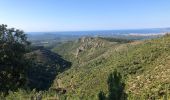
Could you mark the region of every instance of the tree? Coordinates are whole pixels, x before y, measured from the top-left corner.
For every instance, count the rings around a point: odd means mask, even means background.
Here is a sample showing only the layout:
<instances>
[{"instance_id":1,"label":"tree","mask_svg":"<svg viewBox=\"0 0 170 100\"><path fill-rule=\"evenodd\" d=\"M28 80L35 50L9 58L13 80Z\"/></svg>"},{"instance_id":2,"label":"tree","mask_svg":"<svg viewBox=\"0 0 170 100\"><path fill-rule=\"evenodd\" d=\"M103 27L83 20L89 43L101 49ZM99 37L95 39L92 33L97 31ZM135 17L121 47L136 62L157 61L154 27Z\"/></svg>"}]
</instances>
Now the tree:
<instances>
[{"instance_id":1,"label":"tree","mask_svg":"<svg viewBox=\"0 0 170 100\"><path fill-rule=\"evenodd\" d=\"M108 83L108 86L109 94L107 98L107 100L127 100L127 96L125 92L124 91L125 84L124 83L122 80L121 74L119 73L115 70L114 72L109 75L107 83ZM105 100L106 98L105 94L101 91L100 91L98 95L99 100Z\"/></svg>"},{"instance_id":2,"label":"tree","mask_svg":"<svg viewBox=\"0 0 170 100\"><path fill-rule=\"evenodd\" d=\"M105 95L103 91L100 91L98 95L99 100L105 100L106 99Z\"/></svg>"},{"instance_id":3,"label":"tree","mask_svg":"<svg viewBox=\"0 0 170 100\"><path fill-rule=\"evenodd\" d=\"M125 96L124 89L125 85L122 81L122 77L121 77L120 73L119 73L116 71L115 71L109 75L107 83L108 83L108 89L109 91L108 100L123 100L121 99L125 100Z\"/></svg>"},{"instance_id":4,"label":"tree","mask_svg":"<svg viewBox=\"0 0 170 100\"><path fill-rule=\"evenodd\" d=\"M7 25L2 24L1 26L0 24L0 92L7 92L10 90L15 90L19 87L23 87L25 85L26 81L26 71L29 65L27 60L25 56L24 56L26 53L28 49L26 48L28 47L30 43L27 40L26 34L24 34L24 32L20 30L12 28L7 28Z\"/></svg>"}]
</instances>

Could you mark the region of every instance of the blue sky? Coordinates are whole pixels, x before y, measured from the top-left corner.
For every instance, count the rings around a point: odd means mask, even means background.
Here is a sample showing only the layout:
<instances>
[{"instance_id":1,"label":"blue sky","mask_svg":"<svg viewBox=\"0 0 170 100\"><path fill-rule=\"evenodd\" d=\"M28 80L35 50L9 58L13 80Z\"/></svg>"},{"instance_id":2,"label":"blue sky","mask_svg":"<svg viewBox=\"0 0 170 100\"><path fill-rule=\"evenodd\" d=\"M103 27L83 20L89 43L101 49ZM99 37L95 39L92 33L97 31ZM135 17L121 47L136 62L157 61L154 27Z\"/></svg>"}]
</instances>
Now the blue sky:
<instances>
[{"instance_id":1,"label":"blue sky","mask_svg":"<svg viewBox=\"0 0 170 100\"><path fill-rule=\"evenodd\" d=\"M34 31L73 31L94 30L103 30L126 29L147 28L166 27L170 27L170 10L169 8L170 0L0 0L0 24L6 24L12 27L18 28L22 29L27 32Z\"/></svg>"}]
</instances>

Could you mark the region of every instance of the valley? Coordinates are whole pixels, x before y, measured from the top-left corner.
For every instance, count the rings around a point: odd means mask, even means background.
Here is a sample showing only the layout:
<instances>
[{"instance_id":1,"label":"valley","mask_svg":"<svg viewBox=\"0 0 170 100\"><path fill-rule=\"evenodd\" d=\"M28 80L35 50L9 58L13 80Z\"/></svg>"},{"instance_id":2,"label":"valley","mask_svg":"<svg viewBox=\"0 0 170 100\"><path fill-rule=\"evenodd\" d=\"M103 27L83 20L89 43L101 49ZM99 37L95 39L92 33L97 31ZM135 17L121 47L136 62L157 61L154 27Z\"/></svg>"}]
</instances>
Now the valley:
<instances>
[{"instance_id":1,"label":"valley","mask_svg":"<svg viewBox=\"0 0 170 100\"><path fill-rule=\"evenodd\" d=\"M64 38L67 40L61 41L53 41L58 39L50 34L50 39L48 38L33 40L30 39L32 44L25 49L23 56L15 56L18 57L23 57L23 61L16 60L15 62L11 60L12 63L21 62L27 67L23 70L25 75L25 82L22 78L21 83L25 86L16 86L11 92L10 90L5 92L1 92L0 98L3 100L19 100L21 99L28 100L31 98L42 98L39 100L48 100L52 99L57 100L97 100L103 98L105 98L109 100L113 98L117 98L116 100L159 100L168 100L170 97L170 41L170 36L167 32L167 34L160 36L160 35L152 37L131 36L125 37L121 36L111 37L84 36L67 39L69 36ZM17 44L18 43L24 45L21 41L15 40ZM15 81L6 74L9 80ZM4 62L4 67L9 64ZM1 59L7 59L6 55ZM51 41L49 45L46 41ZM6 52L10 52L5 47ZM9 46L11 45L11 41L9 41ZM14 39L19 39L14 36ZM15 72L10 75L15 75ZM10 48L15 50L17 48ZM7 88L9 86L4 84ZM12 84L8 85L13 87ZM4 60L6 62L9 60ZM8 39L9 37L5 37Z\"/></svg>"},{"instance_id":2,"label":"valley","mask_svg":"<svg viewBox=\"0 0 170 100\"><path fill-rule=\"evenodd\" d=\"M169 8L170 0L0 0L0 100L170 100L170 12Z\"/></svg>"},{"instance_id":3,"label":"valley","mask_svg":"<svg viewBox=\"0 0 170 100\"><path fill-rule=\"evenodd\" d=\"M58 80L62 81L62 86L67 87L68 93L68 97L74 99L78 98L91 99L89 98L97 99L97 95L101 90L108 94L107 85L107 79L108 75L116 69L121 73L125 81L126 87L126 91L130 100L133 98L134 100L139 99L153 98L157 99L163 97L169 93L170 85L169 73L170 69L168 62L169 62L169 42L170 37L168 35L157 39L148 40L142 41L138 41L123 43L115 42L113 41L111 42L107 40L99 38L84 38L73 44L69 42L61 46L66 46L66 48L63 47L57 47L52 51L57 52L65 57L73 63L73 66L68 70L58 75L55 82L54 82L54 87L58 87L55 84ZM80 53L76 54L74 53L78 50L78 52L81 47ZM96 44L103 44L101 45L97 45L99 48L96 47ZM65 49L69 50L69 52L65 51Z\"/></svg>"}]
</instances>

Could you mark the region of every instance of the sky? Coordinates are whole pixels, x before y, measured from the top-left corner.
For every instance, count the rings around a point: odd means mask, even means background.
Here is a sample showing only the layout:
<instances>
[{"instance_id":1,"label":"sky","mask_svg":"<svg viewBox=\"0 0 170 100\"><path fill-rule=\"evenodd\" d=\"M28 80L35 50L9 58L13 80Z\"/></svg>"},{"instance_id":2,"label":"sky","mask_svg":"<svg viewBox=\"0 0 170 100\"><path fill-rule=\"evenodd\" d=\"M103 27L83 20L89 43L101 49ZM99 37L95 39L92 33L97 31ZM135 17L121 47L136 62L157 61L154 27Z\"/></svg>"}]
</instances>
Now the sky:
<instances>
[{"instance_id":1,"label":"sky","mask_svg":"<svg viewBox=\"0 0 170 100\"><path fill-rule=\"evenodd\" d=\"M27 32L40 32L47 31L45 32L60 31L76 31L99 30L106 30L129 29L151 28L170 27L170 10L169 8L170 0L0 0L0 24L6 24L10 27L18 28L23 30Z\"/></svg>"}]
</instances>

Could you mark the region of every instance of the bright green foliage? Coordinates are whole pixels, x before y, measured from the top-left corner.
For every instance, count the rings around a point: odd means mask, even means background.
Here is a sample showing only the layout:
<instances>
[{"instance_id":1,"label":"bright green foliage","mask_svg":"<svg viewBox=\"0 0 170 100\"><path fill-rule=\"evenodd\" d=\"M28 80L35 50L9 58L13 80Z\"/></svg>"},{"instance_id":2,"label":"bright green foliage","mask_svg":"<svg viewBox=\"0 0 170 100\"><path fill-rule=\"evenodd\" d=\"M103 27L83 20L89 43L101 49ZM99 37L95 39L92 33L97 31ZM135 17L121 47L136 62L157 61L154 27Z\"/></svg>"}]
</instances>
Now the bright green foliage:
<instances>
[{"instance_id":1,"label":"bright green foliage","mask_svg":"<svg viewBox=\"0 0 170 100\"><path fill-rule=\"evenodd\" d=\"M24 56L24 55L27 51L27 46L29 45L29 41L28 43L27 38L23 31L14 29L14 28L9 29L8 30L7 25L0 25L0 92L6 92L9 90L14 90L18 88L18 87L22 87L25 85L26 79L26 71L29 64L28 63Z\"/></svg>"}]
</instances>

